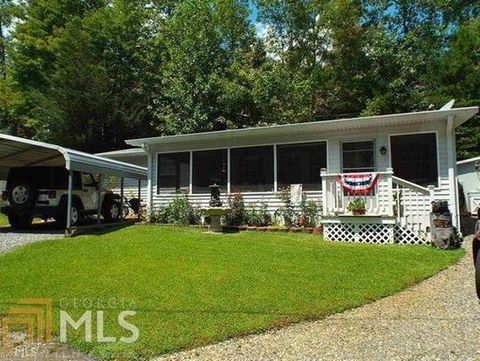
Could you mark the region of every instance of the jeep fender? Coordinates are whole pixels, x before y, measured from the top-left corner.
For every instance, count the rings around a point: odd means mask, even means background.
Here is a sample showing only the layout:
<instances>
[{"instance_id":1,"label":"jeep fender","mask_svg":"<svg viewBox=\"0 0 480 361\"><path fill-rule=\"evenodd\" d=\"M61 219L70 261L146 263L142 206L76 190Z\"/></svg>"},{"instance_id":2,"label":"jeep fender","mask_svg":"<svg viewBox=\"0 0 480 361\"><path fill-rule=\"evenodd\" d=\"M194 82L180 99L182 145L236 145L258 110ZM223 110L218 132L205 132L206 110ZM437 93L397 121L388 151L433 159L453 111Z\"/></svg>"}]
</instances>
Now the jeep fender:
<instances>
[{"instance_id":1,"label":"jeep fender","mask_svg":"<svg viewBox=\"0 0 480 361\"><path fill-rule=\"evenodd\" d=\"M74 204L75 203L79 205L80 210L84 210L83 202L82 202L80 197L77 195L72 195L72 204ZM62 207L65 203L65 205L68 204L68 194L65 194L61 196L59 203L59 207Z\"/></svg>"}]
</instances>

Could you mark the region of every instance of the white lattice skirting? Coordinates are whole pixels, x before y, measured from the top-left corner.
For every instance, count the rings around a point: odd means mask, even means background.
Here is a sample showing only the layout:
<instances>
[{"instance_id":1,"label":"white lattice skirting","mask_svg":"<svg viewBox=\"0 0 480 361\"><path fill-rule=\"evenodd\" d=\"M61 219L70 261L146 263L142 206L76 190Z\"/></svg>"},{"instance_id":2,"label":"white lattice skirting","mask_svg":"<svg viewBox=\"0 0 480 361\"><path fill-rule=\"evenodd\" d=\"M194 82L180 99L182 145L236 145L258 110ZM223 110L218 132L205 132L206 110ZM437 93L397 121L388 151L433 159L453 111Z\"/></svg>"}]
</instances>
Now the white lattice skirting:
<instances>
[{"instance_id":1,"label":"white lattice skirting","mask_svg":"<svg viewBox=\"0 0 480 361\"><path fill-rule=\"evenodd\" d=\"M354 242L360 243L381 244L401 243L399 244L427 244L428 242L426 235L420 234L411 230L393 224L357 223L324 223L324 239L331 241Z\"/></svg>"}]
</instances>

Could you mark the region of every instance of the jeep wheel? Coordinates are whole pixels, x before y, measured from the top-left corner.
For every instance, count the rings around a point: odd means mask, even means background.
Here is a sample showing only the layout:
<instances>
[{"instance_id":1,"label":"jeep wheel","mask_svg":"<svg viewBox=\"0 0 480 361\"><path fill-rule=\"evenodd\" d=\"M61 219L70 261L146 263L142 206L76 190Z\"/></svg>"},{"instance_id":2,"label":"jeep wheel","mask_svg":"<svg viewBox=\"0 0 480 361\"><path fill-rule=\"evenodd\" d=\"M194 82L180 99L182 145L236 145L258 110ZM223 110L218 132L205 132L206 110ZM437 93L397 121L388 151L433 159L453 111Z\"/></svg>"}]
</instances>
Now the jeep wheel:
<instances>
[{"instance_id":1,"label":"jeep wheel","mask_svg":"<svg viewBox=\"0 0 480 361\"><path fill-rule=\"evenodd\" d=\"M31 216L30 216L9 215L8 218L9 223L14 230L26 230L30 228L33 221L33 217Z\"/></svg>"},{"instance_id":2,"label":"jeep wheel","mask_svg":"<svg viewBox=\"0 0 480 361\"><path fill-rule=\"evenodd\" d=\"M112 199L110 200L106 200L103 209L103 214L102 212L103 217L106 222L114 222L118 221L121 212L120 209L120 203Z\"/></svg>"},{"instance_id":3,"label":"jeep wheel","mask_svg":"<svg viewBox=\"0 0 480 361\"><path fill-rule=\"evenodd\" d=\"M21 208L27 208L34 205L35 200L36 196L36 193L32 187L25 183L15 183L8 192L8 199L12 207Z\"/></svg>"},{"instance_id":4,"label":"jeep wheel","mask_svg":"<svg viewBox=\"0 0 480 361\"><path fill-rule=\"evenodd\" d=\"M71 222L70 227L76 226L80 223L82 219L81 214L81 209L80 205L76 202L72 202L71 213ZM61 214L60 215L56 220L59 225L63 228L67 228L67 202L62 202L60 209Z\"/></svg>"}]
</instances>

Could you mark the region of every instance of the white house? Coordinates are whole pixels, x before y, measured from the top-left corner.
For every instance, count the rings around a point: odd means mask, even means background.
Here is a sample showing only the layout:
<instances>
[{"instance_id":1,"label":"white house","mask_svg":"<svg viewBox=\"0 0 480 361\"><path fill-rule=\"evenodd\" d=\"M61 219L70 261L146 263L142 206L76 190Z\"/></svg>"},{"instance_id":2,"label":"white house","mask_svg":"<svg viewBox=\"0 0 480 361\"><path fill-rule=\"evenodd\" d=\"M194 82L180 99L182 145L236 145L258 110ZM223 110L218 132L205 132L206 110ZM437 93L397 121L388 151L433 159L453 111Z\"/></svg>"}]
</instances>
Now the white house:
<instances>
[{"instance_id":1,"label":"white house","mask_svg":"<svg viewBox=\"0 0 480 361\"><path fill-rule=\"evenodd\" d=\"M323 205L322 216L325 238L333 240L351 240L384 243L422 243L428 241L429 219L431 200L447 200L456 226L460 225L459 216L455 143L455 129L479 112L479 107L471 107L378 116L303 123L128 140L127 144L136 148L101 155L149 166L148 184L145 190L148 208L154 209L171 201L177 189L186 191L192 203L205 207L209 200L209 185L215 182L222 186L224 199L234 192L242 192L247 206L264 201L272 212L281 205L276 193L281 187L300 183L308 198L317 200ZM363 216L354 216L346 210L351 199L339 180L341 175L354 173L375 175L377 181L372 189L364 197L368 212Z\"/></svg>"},{"instance_id":2,"label":"white house","mask_svg":"<svg viewBox=\"0 0 480 361\"><path fill-rule=\"evenodd\" d=\"M458 177L458 181L461 186L461 190L464 194L460 194L460 203L463 203L463 211L467 213L476 214L480 206L480 157L476 157L457 162Z\"/></svg>"}]
</instances>

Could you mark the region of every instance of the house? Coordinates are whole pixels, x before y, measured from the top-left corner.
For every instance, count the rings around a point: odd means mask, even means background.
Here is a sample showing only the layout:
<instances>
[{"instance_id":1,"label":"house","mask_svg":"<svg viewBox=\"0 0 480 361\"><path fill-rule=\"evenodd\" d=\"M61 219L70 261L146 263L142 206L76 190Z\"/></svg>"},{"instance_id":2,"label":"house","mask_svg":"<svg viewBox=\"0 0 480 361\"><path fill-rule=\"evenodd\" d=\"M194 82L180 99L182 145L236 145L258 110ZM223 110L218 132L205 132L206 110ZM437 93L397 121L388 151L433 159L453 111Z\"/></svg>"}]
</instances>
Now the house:
<instances>
[{"instance_id":1,"label":"house","mask_svg":"<svg viewBox=\"0 0 480 361\"><path fill-rule=\"evenodd\" d=\"M468 159L457 162L458 182L460 186L459 198L460 203L461 213L466 214L476 214L480 206L480 156Z\"/></svg>"},{"instance_id":2,"label":"house","mask_svg":"<svg viewBox=\"0 0 480 361\"><path fill-rule=\"evenodd\" d=\"M282 205L276 193L283 187L300 184L307 197L322 203L322 220L325 238L332 240L347 240L382 243L423 243L428 241L430 207L433 200L444 200L448 202L455 227L460 224L459 215L455 142L455 129L479 112L479 107L451 109L447 106L439 110L312 122L139 139L127 140L127 144L136 148L101 155L147 165L149 171L146 192L147 205L152 210L170 202L176 191L181 190L188 194L191 202L199 206L207 206L210 198L208 186L215 182L222 187L224 199L234 192L242 192L247 206L265 202L272 213ZM357 173L373 176L372 188L361 197L366 201L367 215L353 216L347 209L354 196L343 188L340 179Z\"/></svg>"}]
</instances>

